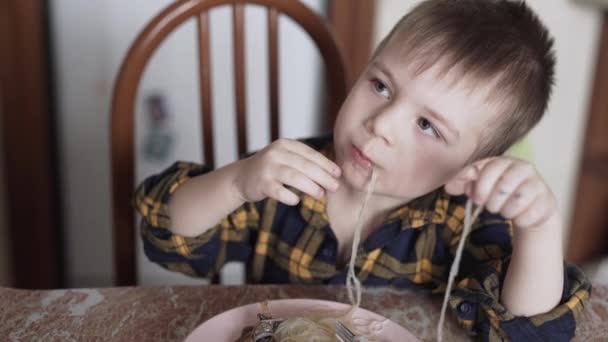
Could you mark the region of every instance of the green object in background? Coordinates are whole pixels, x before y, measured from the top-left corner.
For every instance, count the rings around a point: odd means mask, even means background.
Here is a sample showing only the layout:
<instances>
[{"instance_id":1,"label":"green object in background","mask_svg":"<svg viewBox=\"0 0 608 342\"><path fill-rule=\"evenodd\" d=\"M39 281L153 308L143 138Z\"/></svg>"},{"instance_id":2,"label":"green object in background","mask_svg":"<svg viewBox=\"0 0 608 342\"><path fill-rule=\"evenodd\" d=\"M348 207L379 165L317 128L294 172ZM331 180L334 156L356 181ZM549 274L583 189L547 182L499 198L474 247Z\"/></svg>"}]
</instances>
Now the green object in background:
<instances>
[{"instance_id":1,"label":"green object in background","mask_svg":"<svg viewBox=\"0 0 608 342\"><path fill-rule=\"evenodd\" d=\"M529 161L529 162L533 162L534 155L533 152L533 146L528 137L524 137L524 138L514 145L507 151L507 155L517 158Z\"/></svg>"}]
</instances>

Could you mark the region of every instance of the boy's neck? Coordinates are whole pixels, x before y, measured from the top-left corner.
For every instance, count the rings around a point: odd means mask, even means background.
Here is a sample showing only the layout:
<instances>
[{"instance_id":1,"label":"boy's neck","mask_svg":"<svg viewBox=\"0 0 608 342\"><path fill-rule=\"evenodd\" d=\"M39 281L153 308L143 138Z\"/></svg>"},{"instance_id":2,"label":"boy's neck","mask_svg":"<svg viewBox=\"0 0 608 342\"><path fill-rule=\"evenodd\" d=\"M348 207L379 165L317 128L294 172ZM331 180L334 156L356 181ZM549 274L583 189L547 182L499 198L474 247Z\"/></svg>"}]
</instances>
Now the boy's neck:
<instances>
[{"instance_id":1,"label":"boy's neck","mask_svg":"<svg viewBox=\"0 0 608 342\"><path fill-rule=\"evenodd\" d=\"M346 210L351 216L358 217L359 211L363 203L366 193L367 187L362 191L355 189L345 182L343 178L340 181L340 186L336 192L327 192L327 205ZM388 196L384 196L376 193L372 193L364 213L364 218L367 223L379 217L384 217L389 214L394 210L410 202L410 199L397 198Z\"/></svg>"},{"instance_id":2,"label":"boy's neck","mask_svg":"<svg viewBox=\"0 0 608 342\"><path fill-rule=\"evenodd\" d=\"M336 192L327 192L327 212L329 219L329 223L335 234L339 243L339 257L350 250L355 231L360 210L364 200L365 192L354 189L341 179L341 184ZM368 236L375 231L393 210L408 203L408 200L384 196L372 193L363 216L364 220L362 230L361 241L365 241Z\"/></svg>"}]
</instances>

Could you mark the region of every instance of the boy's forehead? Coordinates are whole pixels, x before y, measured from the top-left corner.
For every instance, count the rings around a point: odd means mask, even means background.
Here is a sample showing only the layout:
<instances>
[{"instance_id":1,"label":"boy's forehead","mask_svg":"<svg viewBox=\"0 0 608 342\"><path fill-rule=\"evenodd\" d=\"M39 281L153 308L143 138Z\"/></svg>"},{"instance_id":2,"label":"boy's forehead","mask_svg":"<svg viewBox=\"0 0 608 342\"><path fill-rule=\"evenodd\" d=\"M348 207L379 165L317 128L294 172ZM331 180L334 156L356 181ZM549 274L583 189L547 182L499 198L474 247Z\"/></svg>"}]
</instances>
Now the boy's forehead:
<instances>
[{"instance_id":1,"label":"boy's forehead","mask_svg":"<svg viewBox=\"0 0 608 342\"><path fill-rule=\"evenodd\" d=\"M484 106L497 107L501 98L497 95L500 76L485 79L470 73L464 72L460 66L456 65L452 67L445 65L450 62L445 58L439 58L436 62L424 68L419 67L424 63L424 56L418 55L411 55L404 57L392 53L387 48L386 52L379 53L370 65L386 74L395 82L395 86L401 89L415 87L432 91L437 95L448 95L460 97L467 102Z\"/></svg>"},{"instance_id":2,"label":"boy's forehead","mask_svg":"<svg viewBox=\"0 0 608 342\"><path fill-rule=\"evenodd\" d=\"M415 51L409 51L401 42L391 39L377 55L372 62L377 67L384 67L401 78L412 79L422 79L445 85L445 89L454 87L470 89L477 88L483 88L487 83L472 75L463 71L461 66L457 63L453 63L447 56L436 56L430 57L426 50L422 49Z\"/></svg>"},{"instance_id":3,"label":"boy's forehead","mask_svg":"<svg viewBox=\"0 0 608 342\"><path fill-rule=\"evenodd\" d=\"M502 74L490 75L482 75L478 72L470 70L466 72L463 62L452 55L446 50L439 47L441 44L434 43L432 38L428 41L420 43L415 43L408 39L407 32L396 32L381 48L374 57L374 60L379 60L390 65L391 68L402 69L412 78L423 75L428 78L431 78L448 86L456 86L472 90L484 90L481 88L495 87L499 84Z\"/></svg>"}]
</instances>

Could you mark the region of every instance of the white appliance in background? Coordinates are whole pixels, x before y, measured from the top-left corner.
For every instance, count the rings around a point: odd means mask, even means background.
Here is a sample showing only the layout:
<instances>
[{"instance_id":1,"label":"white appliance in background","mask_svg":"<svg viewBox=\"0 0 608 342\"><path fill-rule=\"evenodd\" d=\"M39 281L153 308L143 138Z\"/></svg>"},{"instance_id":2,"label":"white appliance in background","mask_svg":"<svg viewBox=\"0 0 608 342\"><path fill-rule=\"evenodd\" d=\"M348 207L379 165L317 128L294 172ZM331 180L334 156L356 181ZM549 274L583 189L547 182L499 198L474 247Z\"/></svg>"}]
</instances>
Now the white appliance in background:
<instances>
[{"instance_id":1,"label":"white appliance in background","mask_svg":"<svg viewBox=\"0 0 608 342\"><path fill-rule=\"evenodd\" d=\"M101 1L58 0L49 2L56 88L63 199L67 285L71 287L110 286L113 275L110 204L109 113L113 82L121 62L130 44L148 21L172 1L166 0ZM166 40L152 59L142 80L138 96L136 137L138 155L136 177L137 182L169 165L175 160L201 161L202 156L195 22L191 21L183 25ZM282 135L291 138L305 137L317 134L321 120L315 116L319 111L319 95L323 88L321 58L313 43L299 27L283 16L280 21L280 74ZM217 163L221 166L235 159L237 155L234 118L231 11L228 6L211 11L213 99L215 118ZM268 98L266 44L266 11L259 7L249 6L246 11L247 96L249 141L251 149L258 149L268 143ZM145 99L152 94L160 94L166 102L168 117L167 127L175 133L172 149L165 159L143 158L141 152L149 134L145 120L146 112ZM138 247L139 282L144 285L163 284L200 284L204 281L169 272L148 261L142 252L140 241ZM242 266L228 265L224 278L229 283L239 283L243 280ZM326 14L327 0L303 0L306 4L322 14Z\"/></svg>"},{"instance_id":2,"label":"white appliance in background","mask_svg":"<svg viewBox=\"0 0 608 342\"><path fill-rule=\"evenodd\" d=\"M594 277L592 281L602 284L608 284L608 257L603 259L602 259L597 268L597 272Z\"/></svg>"},{"instance_id":3,"label":"white appliance in background","mask_svg":"<svg viewBox=\"0 0 608 342\"><path fill-rule=\"evenodd\" d=\"M583 4L587 4L597 6L601 8L608 8L608 0L572 0L573 2L577 2Z\"/></svg>"}]
</instances>

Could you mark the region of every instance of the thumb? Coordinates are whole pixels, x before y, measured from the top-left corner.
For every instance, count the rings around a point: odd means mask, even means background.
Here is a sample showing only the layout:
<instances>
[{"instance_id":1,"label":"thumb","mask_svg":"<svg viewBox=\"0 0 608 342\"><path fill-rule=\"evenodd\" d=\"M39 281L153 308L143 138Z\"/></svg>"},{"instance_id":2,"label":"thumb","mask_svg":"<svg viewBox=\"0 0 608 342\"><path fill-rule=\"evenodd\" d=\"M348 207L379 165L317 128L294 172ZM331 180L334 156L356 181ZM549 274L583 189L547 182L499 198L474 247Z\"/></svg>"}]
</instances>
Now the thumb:
<instances>
[{"instance_id":1,"label":"thumb","mask_svg":"<svg viewBox=\"0 0 608 342\"><path fill-rule=\"evenodd\" d=\"M473 188L472 183L477 179L478 175L478 169L474 166L467 166L446 183L445 189L448 194L457 196L465 193L470 196Z\"/></svg>"}]
</instances>

